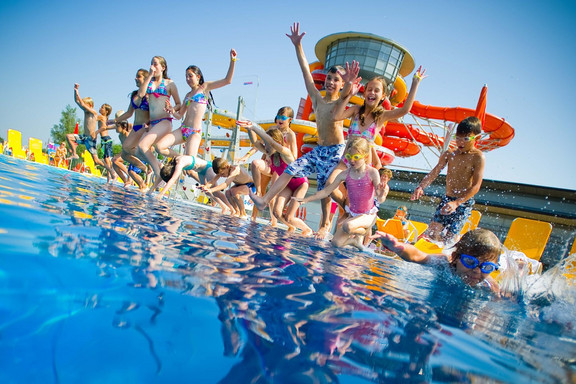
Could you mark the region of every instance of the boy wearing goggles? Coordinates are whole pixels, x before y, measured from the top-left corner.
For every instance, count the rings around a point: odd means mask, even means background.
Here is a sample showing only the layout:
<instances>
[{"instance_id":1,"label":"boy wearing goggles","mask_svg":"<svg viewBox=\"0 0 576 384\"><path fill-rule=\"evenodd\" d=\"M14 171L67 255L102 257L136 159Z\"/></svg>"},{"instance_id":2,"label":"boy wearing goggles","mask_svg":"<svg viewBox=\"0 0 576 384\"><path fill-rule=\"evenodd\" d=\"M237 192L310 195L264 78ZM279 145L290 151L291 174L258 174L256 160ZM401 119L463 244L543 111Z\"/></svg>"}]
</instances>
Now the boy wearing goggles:
<instances>
[{"instance_id":1,"label":"boy wearing goggles","mask_svg":"<svg viewBox=\"0 0 576 384\"><path fill-rule=\"evenodd\" d=\"M378 231L371 239L381 239L382 245L405 260L411 262L430 265L445 264L468 285L475 286L481 283L486 283L491 290L498 292L499 288L496 282L490 277L490 273L499 269L498 263L501 250L501 243L494 233L488 230L479 228L468 232L455 244L453 254L428 254L421 251L413 245L398 241L394 236Z\"/></svg>"},{"instance_id":2,"label":"boy wearing goggles","mask_svg":"<svg viewBox=\"0 0 576 384\"><path fill-rule=\"evenodd\" d=\"M460 232L464 224L469 217L475 202L473 197L477 194L480 189L482 181L485 161L483 153L474 146L481 133L482 126L478 118L471 116L461 121L458 125L455 138L456 148L448 150L441 155L438 163L429 174L424 177L411 196L411 200L416 200L424 195L424 189L432 183L438 176L444 167L448 167L446 177L446 191L427 230L424 234L436 241L450 242Z\"/></svg>"}]
</instances>

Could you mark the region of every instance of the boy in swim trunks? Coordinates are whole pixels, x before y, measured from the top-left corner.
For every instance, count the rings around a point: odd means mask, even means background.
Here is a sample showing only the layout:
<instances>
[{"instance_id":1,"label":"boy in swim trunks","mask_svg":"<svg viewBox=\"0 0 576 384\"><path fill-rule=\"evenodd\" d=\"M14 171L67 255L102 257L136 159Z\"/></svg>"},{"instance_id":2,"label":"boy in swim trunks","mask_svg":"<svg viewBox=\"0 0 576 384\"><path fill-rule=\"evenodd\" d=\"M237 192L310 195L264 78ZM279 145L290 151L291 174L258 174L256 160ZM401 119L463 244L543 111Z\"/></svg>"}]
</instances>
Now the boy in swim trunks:
<instances>
[{"instance_id":1,"label":"boy in swim trunks","mask_svg":"<svg viewBox=\"0 0 576 384\"><path fill-rule=\"evenodd\" d=\"M299 34L299 23L295 23L291 28L291 34L286 34L294 44L299 64L303 74L306 88L311 99L313 108L317 117L318 145L313 150L290 164L265 195L261 197L251 193L250 197L259 210L264 210L273 198L285 188L293 177L302 177L307 176L314 172L317 172L318 191L324 189L327 178L338 163L345 149L342 120L333 120L333 110L339 100L339 92L344 84L342 75L345 71L340 67L332 67L328 69L324 86L326 92L324 97L316 88L301 43L302 38L305 33ZM324 238L329 231L330 223L329 217L330 209L330 197L321 199L322 214L320 227L316 235L317 238Z\"/></svg>"},{"instance_id":2,"label":"boy in swim trunks","mask_svg":"<svg viewBox=\"0 0 576 384\"><path fill-rule=\"evenodd\" d=\"M255 194L256 188L252 178L244 168L238 165L230 165L227 160L220 158L216 158L212 163L212 167L216 175L210 182L201 187L206 193L214 193L225 189L230 186L230 188L225 192L225 196L232 206L233 210L233 215L243 218L247 216L242 196L251 193ZM217 180L222 177L226 178L224 183L216 185ZM231 186L232 182L235 184Z\"/></svg>"},{"instance_id":3,"label":"boy in swim trunks","mask_svg":"<svg viewBox=\"0 0 576 384\"><path fill-rule=\"evenodd\" d=\"M483 153L475 147L476 140L480 137L482 126L478 118L471 116L461 121L458 125L455 138L457 148L449 150L442 154L437 165L432 170L420 183L411 196L411 200L418 200L424 193L424 189L434 181L444 167L448 166L446 177L446 194L442 199L430 224L424 235L436 241L448 242L458 235L466 221L470 216L474 203L474 197L480 189L482 181L485 161Z\"/></svg>"},{"instance_id":4,"label":"boy in swim trunks","mask_svg":"<svg viewBox=\"0 0 576 384\"><path fill-rule=\"evenodd\" d=\"M98 124L99 129L95 132L96 137L99 133L101 136L101 144L103 152L104 165L107 170L107 182L110 183L116 178L116 174L113 168L112 158L114 157L113 150L113 146L112 139L108 133L108 119L111 113L112 109L110 105L105 103L101 107L97 118Z\"/></svg>"},{"instance_id":5,"label":"boy in swim trunks","mask_svg":"<svg viewBox=\"0 0 576 384\"><path fill-rule=\"evenodd\" d=\"M79 158L76 152L78 144L84 144L87 150L92 156L95 164L105 167L105 164L98 158L96 147L96 130L98 113L93 109L94 105L92 98L88 97L82 99L79 94L79 84L74 84L74 98L76 103L84 112L84 134L67 134L66 137L67 141L71 148L72 152L71 159L77 159Z\"/></svg>"}]
</instances>

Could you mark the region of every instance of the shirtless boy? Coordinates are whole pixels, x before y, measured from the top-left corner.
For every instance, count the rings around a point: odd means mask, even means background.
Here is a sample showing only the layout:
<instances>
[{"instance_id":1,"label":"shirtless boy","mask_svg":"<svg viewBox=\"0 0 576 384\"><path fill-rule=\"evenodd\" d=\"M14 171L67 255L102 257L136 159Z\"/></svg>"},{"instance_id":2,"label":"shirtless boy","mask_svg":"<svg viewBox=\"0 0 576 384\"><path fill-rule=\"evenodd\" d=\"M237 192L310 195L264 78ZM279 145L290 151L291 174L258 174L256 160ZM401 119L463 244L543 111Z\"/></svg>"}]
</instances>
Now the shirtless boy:
<instances>
[{"instance_id":1,"label":"shirtless boy","mask_svg":"<svg viewBox=\"0 0 576 384\"><path fill-rule=\"evenodd\" d=\"M94 101L89 97L82 99L79 94L79 84L74 84L74 96L76 104L84 111L84 135L74 134L67 134L66 139L72 150L72 154L71 158L76 159L78 158L76 151L78 144L84 144L87 150L92 156L95 164L105 167L105 164L98 158L96 147L96 130L98 113L94 109Z\"/></svg>"},{"instance_id":2,"label":"shirtless boy","mask_svg":"<svg viewBox=\"0 0 576 384\"><path fill-rule=\"evenodd\" d=\"M109 128L113 128L113 126L110 127L106 124L108 123L108 119L112 111L111 105L104 103L99 110L99 115L97 116L98 128L99 128L95 133L95 137L99 134L101 135L101 143L103 151L104 166L108 170L107 175L107 182L110 183L117 177L113 168L112 158L114 157L113 151L113 147L112 138L109 136L108 131Z\"/></svg>"},{"instance_id":3,"label":"shirtless boy","mask_svg":"<svg viewBox=\"0 0 576 384\"><path fill-rule=\"evenodd\" d=\"M242 196L250 193L252 194L256 192L256 188L252 178L243 167L236 165L230 165L227 160L220 158L216 158L212 163L212 169L217 176L201 188L207 193L212 194L219 191L222 191L230 186L230 187L224 194L234 210L233 215L241 217L247 217ZM213 186L221 176L227 178L223 183Z\"/></svg>"},{"instance_id":4,"label":"shirtless boy","mask_svg":"<svg viewBox=\"0 0 576 384\"><path fill-rule=\"evenodd\" d=\"M317 191L324 189L327 179L342 157L345 148L343 132L343 120L333 120L333 110L339 99L339 92L344 84L343 77L344 69L340 67L332 67L328 69L324 85L326 92L324 98L316 88L301 43L302 38L306 33L299 34L299 23L295 23L291 28L291 34L287 35L294 44L299 64L303 74L306 88L312 102L312 106L315 111L318 135L318 145L312 150L289 165L263 197L259 197L254 193L250 193L250 197L259 210L265 209L273 198L286 187L292 177L303 177L317 171ZM321 199L322 213L320 227L316 235L317 238L324 238L329 229L330 197Z\"/></svg>"},{"instance_id":5,"label":"shirtless boy","mask_svg":"<svg viewBox=\"0 0 576 384\"><path fill-rule=\"evenodd\" d=\"M446 194L438 206L431 223L425 234L434 240L448 242L458 235L466 221L470 217L471 211L475 203L473 197L479 192L482 182L485 160L483 153L475 147L475 142L481 133L481 123L479 119L472 116L461 121L458 125L455 138L457 147L442 154L437 165L432 170L420 183L411 196L411 200L418 200L424 193L424 189L434 181L444 167L448 166L446 178Z\"/></svg>"}]
</instances>

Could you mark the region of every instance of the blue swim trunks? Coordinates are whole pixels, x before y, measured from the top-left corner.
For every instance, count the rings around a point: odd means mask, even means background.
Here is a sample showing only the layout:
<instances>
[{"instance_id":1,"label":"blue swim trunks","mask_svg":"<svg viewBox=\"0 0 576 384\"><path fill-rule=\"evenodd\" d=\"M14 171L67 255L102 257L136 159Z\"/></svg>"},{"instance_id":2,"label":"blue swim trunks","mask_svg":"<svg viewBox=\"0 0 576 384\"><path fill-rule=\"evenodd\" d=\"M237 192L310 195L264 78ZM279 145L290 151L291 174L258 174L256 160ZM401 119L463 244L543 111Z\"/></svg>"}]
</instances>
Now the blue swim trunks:
<instances>
[{"instance_id":1,"label":"blue swim trunks","mask_svg":"<svg viewBox=\"0 0 576 384\"><path fill-rule=\"evenodd\" d=\"M113 151L113 147L112 138L109 136L105 136L101 138L101 143L103 147L103 158L111 158L114 156Z\"/></svg>"},{"instance_id":2,"label":"blue swim trunks","mask_svg":"<svg viewBox=\"0 0 576 384\"><path fill-rule=\"evenodd\" d=\"M469 218L475 202L473 198L470 199L458 206L454 213L448 215L444 215L440 213L443 206L449 202L456 200L458 198L454 197L444 196L439 204L432 220L434 222L441 223L449 233L456 234L460 233L465 223Z\"/></svg>"},{"instance_id":3,"label":"blue swim trunks","mask_svg":"<svg viewBox=\"0 0 576 384\"><path fill-rule=\"evenodd\" d=\"M128 170L129 172L132 171L139 175L143 172L142 171L141 169L137 167L132 164L129 164Z\"/></svg>"},{"instance_id":4,"label":"blue swim trunks","mask_svg":"<svg viewBox=\"0 0 576 384\"><path fill-rule=\"evenodd\" d=\"M77 134L74 134L74 140L75 140L77 144L81 144L85 145L87 151L93 155L93 156L97 156L96 143L96 141L89 136Z\"/></svg>"},{"instance_id":5,"label":"blue swim trunks","mask_svg":"<svg viewBox=\"0 0 576 384\"><path fill-rule=\"evenodd\" d=\"M295 161L288 165L284 172L295 177L306 177L315 172L317 173L317 190L319 191L323 189L328 178L341 159L345 149L345 144L338 144L330 146L317 146L311 151L299 158Z\"/></svg>"}]
</instances>

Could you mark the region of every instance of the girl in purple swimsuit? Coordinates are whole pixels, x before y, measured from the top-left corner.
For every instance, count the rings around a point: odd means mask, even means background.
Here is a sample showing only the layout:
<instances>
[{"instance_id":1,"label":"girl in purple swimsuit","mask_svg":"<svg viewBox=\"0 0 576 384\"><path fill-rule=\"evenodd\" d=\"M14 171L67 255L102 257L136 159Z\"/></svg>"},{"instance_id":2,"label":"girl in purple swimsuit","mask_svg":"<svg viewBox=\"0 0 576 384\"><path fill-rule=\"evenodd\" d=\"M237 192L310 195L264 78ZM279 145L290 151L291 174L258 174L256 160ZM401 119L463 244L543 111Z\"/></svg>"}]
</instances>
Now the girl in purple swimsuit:
<instances>
[{"instance_id":1,"label":"girl in purple swimsuit","mask_svg":"<svg viewBox=\"0 0 576 384\"><path fill-rule=\"evenodd\" d=\"M349 144L344 157L350 162L350 168L338 174L333 182L326 185L324 189L312 195L305 198L292 197L292 199L304 203L328 197L339 185L345 182L349 203L345 208L349 216L340 223L332 240L335 246L340 247L351 245L364 250L363 240L376 221L378 209L375 203L375 198L379 203L383 202L386 196L386 185L380 182L380 177L378 171L367 164L367 158L370 152L370 144L364 137L355 137Z\"/></svg>"},{"instance_id":2,"label":"girl in purple swimsuit","mask_svg":"<svg viewBox=\"0 0 576 384\"><path fill-rule=\"evenodd\" d=\"M193 156L197 155L202 136L202 123L211 95L212 90L223 87L231 83L233 76L237 54L235 50L231 48L229 69L225 78L217 81L205 81L201 71L197 66L190 65L186 70L186 81L192 90L185 96L183 104L178 108L172 108L173 117L184 120L179 128L164 136L157 144L157 151L163 155L173 157L179 154L171 149L172 146L185 143L185 155Z\"/></svg>"},{"instance_id":3,"label":"girl in purple swimsuit","mask_svg":"<svg viewBox=\"0 0 576 384\"><path fill-rule=\"evenodd\" d=\"M167 75L167 65L165 59L160 56L154 56L151 63L150 72L148 76L139 88L138 95L141 99L147 96L150 116L149 130L142 137L138 145L138 149L145 157L153 169L155 178L153 187L149 192L154 191L161 181L160 172L160 164L152 150L153 145L157 144L159 140L171 132L170 98L174 99L174 108L179 110L181 102L176 85Z\"/></svg>"}]
</instances>

